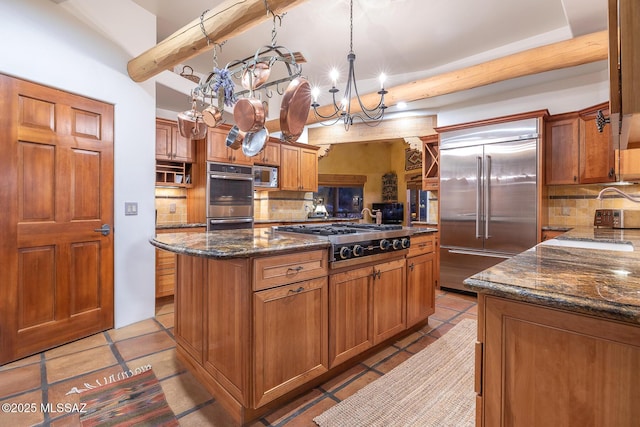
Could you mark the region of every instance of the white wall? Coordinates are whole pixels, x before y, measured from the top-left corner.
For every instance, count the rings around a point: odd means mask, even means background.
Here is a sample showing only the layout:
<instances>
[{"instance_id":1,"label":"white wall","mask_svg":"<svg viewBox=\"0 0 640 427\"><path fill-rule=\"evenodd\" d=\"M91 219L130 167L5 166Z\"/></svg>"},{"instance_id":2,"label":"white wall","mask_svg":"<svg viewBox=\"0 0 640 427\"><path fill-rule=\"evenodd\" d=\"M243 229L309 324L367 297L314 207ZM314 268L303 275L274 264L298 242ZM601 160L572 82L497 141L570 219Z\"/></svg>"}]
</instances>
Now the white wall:
<instances>
[{"instance_id":1,"label":"white wall","mask_svg":"<svg viewBox=\"0 0 640 427\"><path fill-rule=\"evenodd\" d=\"M137 84L129 78L126 67L133 54L123 47L115 45L102 35L103 28L83 24L67 10L76 0L56 4L48 0L1 0L0 5L0 72L113 104L115 109L114 139L115 181L114 217L115 285L115 326L119 327L154 316L155 299L155 251L148 241L155 233L154 173L155 167L155 82ZM96 0L77 0L86 6L98 7L104 19L119 19L118 29L126 40L151 46L155 44L155 18L127 0L105 2ZM139 216L124 216L124 201L134 201L139 203ZM109 16L109 10L118 12L118 16Z\"/></svg>"}]
</instances>

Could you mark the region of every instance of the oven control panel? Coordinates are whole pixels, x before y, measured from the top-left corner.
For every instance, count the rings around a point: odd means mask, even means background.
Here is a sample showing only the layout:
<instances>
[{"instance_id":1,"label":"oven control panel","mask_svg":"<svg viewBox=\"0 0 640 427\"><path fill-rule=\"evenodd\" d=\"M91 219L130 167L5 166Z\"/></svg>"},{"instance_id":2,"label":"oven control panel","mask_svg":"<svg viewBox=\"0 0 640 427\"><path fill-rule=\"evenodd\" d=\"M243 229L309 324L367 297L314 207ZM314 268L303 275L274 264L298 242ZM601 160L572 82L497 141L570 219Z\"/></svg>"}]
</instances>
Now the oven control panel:
<instances>
[{"instance_id":1,"label":"oven control panel","mask_svg":"<svg viewBox=\"0 0 640 427\"><path fill-rule=\"evenodd\" d=\"M386 239L379 239L364 241L359 241L354 243L338 244L333 244L333 257L332 261L338 261L359 258L363 258L372 255L406 249L410 248L410 236L398 237Z\"/></svg>"}]
</instances>

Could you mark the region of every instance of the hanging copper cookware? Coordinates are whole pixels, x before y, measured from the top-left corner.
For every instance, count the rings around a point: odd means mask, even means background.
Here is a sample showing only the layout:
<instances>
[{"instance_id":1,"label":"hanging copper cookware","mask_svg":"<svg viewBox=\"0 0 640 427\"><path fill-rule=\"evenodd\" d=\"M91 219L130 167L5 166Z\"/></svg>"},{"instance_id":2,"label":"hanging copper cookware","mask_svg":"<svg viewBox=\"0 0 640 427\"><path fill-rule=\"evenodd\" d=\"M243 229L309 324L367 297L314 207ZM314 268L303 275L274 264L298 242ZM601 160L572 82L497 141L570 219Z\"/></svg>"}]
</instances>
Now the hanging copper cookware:
<instances>
[{"instance_id":1,"label":"hanging copper cookware","mask_svg":"<svg viewBox=\"0 0 640 427\"><path fill-rule=\"evenodd\" d=\"M310 83L305 78L299 77L295 77L289 84L282 98L280 113L280 125L282 133L282 139L287 142L293 142L297 141L303 131L307 120L312 99Z\"/></svg>"},{"instance_id":2,"label":"hanging copper cookware","mask_svg":"<svg viewBox=\"0 0 640 427\"><path fill-rule=\"evenodd\" d=\"M268 80L270 75L271 69L268 63L263 62L259 62L254 65L245 69L242 74L241 83L244 88L250 90L256 89L260 87Z\"/></svg>"},{"instance_id":3,"label":"hanging copper cookware","mask_svg":"<svg viewBox=\"0 0 640 427\"><path fill-rule=\"evenodd\" d=\"M194 100L192 109L178 114L178 128L181 135L185 138L196 140L202 139L206 137L207 130L207 126L204 122L202 114L196 110L196 104Z\"/></svg>"},{"instance_id":4,"label":"hanging copper cookware","mask_svg":"<svg viewBox=\"0 0 640 427\"><path fill-rule=\"evenodd\" d=\"M238 127L235 124L230 130L227 136L226 141L226 145L230 148L236 150L240 148L243 144L245 136L245 132L240 131Z\"/></svg>"},{"instance_id":5,"label":"hanging copper cookware","mask_svg":"<svg viewBox=\"0 0 640 427\"><path fill-rule=\"evenodd\" d=\"M242 143L242 150L245 156L252 157L258 154L263 150L267 140L269 136L268 130L264 127L259 130L255 132L248 133L246 134Z\"/></svg>"},{"instance_id":6,"label":"hanging copper cookware","mask_svg":"<svg viewBox=\"0 0 640 427\"><path fill-rule=\"evenodd\" d=\"M265 113L261 101L255 98L242 98L235 103L234 112L234 119L236 124L241 131L249 133L250 132L255 132L259 130L264 126L265 120Z\"/></svg>"}]
</instances>

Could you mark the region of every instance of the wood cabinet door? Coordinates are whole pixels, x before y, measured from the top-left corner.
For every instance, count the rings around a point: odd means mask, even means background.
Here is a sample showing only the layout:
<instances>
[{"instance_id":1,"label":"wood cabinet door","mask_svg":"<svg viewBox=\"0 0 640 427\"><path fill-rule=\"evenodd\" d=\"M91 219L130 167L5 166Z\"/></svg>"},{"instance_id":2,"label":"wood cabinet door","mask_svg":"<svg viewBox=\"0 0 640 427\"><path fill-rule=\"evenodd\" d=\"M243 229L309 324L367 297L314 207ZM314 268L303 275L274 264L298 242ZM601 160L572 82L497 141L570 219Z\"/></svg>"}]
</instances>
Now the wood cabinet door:
<instances>
[{"instance_id":1,"label":"wood cabinet door","mask_svg":"<svg viewBox=\"0 0 640 427\"><path fill-rule=\"evenodd\" d=\"M173 160L179 162L193 163L193 150L192 148L194 143L205 143L202 140L194 141L188 138L183 137L180 133L178 129L177 125L175 125L172 132L173 154Z\"/></svg>"},{"instance_id":2,"label":"wood cabinet door","mask_svg":"<svg viewBox=\"0 0 640 427\"><path fill-rule=\"evenodd\" d=\"M207 148L207 161L216 162L229 163L232 159L232 158L226 145L226 140L228 132L228 129L218 127L216 128L209 128L207 132L206 142Z\"/></svg>"},{"instance_id":3,"label":"wood cabinet door","mask_svg":"<svg viewBox=\"0 0 640 427\"><path fill-rule=\"evenodd\" d=\"M373 270L370 266L331 275L329 281L329 354L330 368L335 366L370 348L373 344L371 319L369 315L370 297L370 286Z\"/></svg>"},{"instance_id":4,"label":"wood cabinet door","mask_svg":"<svg viewBox=\"0 0 640 427\"><path fill-rule=\"evenodd\" d=\"M407 327L410 327L426 319L435 312L435 282L434 278L435 266L435 253L433 252L428 254L407 258L407 274L406 319Z\"/></svg>"},{"instance_id":5,"label":"wood cabinet door","mask_svg":"<svg viewBox=\"0 0 640 427\"><path fill-rule=\"evenodd\" d=\"M483 363L480 373L482 377L481 393L484 406L478 408L486 426L628 426L637 425L640 418L640 409L637 398L640 394L640 326L590 316L487 296L484 300L484 319L478 329L483 332L483 356L477 360Z\"/></svg>"},{"instance_id":6,"label":"wood cabinet door","mask_svg":"<svg viewBox=\"0 0 640 427\"><path fill-rule=\"evenodd\" d=\"M162 121L156 121L156 159L161 160L172 160L171 153L172 155L172 137L174 129L170 124Z\"/></svg>"},{"instance_id":7,"label":"wood cabinet door","mask_svg":"<svg viewBox=\"0 0 640 427\"><path fill-rule=\"evenodd\" d=\"M616 168L619 175L619 179L623 181L640 180L640 149L628 149L624 150L616 150L616 161L618 164Z\"/></svg>"},{"instance_id":8,"label":"wood cabinet door","mask_svg":"<svg viewBox=\"0 0 640 427\"><path fill-rule=\"evenodd\" d=\"M271 166L280 166L280 143L278 142L270 141L266 143L265 147L261 153L259 153L254 163Z\"/></svg>"},{"instance_id":9,"label":"wood cabinet door","mask_svg":"<svg viewBox=\"0 0 640 427\"><path fill-rule=\"evenodd\" d=\"M601 133L597 131L596 122L596 116L598 109L593 110L580 114L580 160L580 172L579 181L581 184L613 182L616 178L615 173L615 169L613 139L608 129ZM604 116L609 117L609 112L605 104L601 106Z\"/></svg>"},{"instance_id":10,"label":"wood cabinet door","mask_svg":"<svg viewBox=\"0 0 640 427\"><path fill-rule=\"evenodd\" d=\"M254 407L259 407L277 398L327 371L328 367L328 293L327 278L323 277L254 293L254 310L255 384Z\"/></svg>"},{"instance_id":11,"label":"wood cabinet door","mask_svg":"<svg viewBox=\"0 0 640 427\"><path fill-rule=\"evenodd\" d=\"M300 191L300 185L299 181L300 171L300 149L294 146L283 144L281 144L281 165L279 173L279 184L280 190L291 191Z\"/></svg>"},{"instance_id":12,"label":"wood cabinet door","mask_svg":"<svg viewBox=\"0 0 640 427\"><path fill-rule=\"evenodd\" d=\"M371 310L373 333L373 344L375 345L396 334L404 330L406 323L406 283L405 258L376 265L373 268L373 275L371 296Z\"/></svg>"},{"instance_id":13,"label":"wood cabinet door","mask_svg":"<svg viewBox=\"0 0 640 427\"><path fill-rule=\"evenodd\" d=\"M546 122L545 151L545 185L570 184L575 184L579 182L579 123L577 114L561 120L554 120Z\"/></svg>"},{"instance_id":14,"label":"wood cabinet door","mask_svg":"<svg viewBox=\"0 0 640 427\"><path fill-rule=\"evenodd\" d=\"M3 154L0 158L0 169L4 177L0 195L0 205L5 209L0 219L0 257L3 262L0 277L0 364L105 330L113 327L113 232L105 235L95 231L105 225L113 228L113 105L108 104L0 74L0 109L2 113L0 132Z\"/></svg>"},{"instance_id":15,"label":"wood cabinet door","mask_svg":"<svg viewBox=\"0 0 640 427\"><path fill-rule=\"evenodd\" d=\"M303 191L317 192L318 188L318 167L317 150L301 148L300 151L300 169L299 167L300 175L299 179L300 181L300 189Z\"/></svg>"}]
</instances>

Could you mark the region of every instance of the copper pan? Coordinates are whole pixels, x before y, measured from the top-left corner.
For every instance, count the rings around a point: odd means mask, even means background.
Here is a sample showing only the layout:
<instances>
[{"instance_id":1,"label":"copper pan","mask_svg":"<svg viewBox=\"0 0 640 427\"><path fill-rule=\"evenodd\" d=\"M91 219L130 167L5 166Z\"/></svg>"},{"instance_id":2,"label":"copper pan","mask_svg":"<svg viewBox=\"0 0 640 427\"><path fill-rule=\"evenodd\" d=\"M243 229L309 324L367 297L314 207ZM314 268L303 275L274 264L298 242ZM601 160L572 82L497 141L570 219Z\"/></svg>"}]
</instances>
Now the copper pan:
<instances>
[{"instance_id":1,"label":"copper pan","mask_svg":"<svg viewBox=\"0 0 640 427\"><path fill-rule=\"evenodd\" d=\"M259 62L251 67L245 69L242 75L241 83L244 88L252 90L261 87L269 78L271 70L269 64L264 62Z\"/></svg>"},{"instance_id":2,"label":"copper pan","mask_svg":"<svg viewBox=\"0 0 640 427\"><path fill-rule=\"evenodd\" d=\"M280 111L280 125L282 133L282 139L287 142L295 142L299 138L303 131L306 123L312 99L310 83L305 78L297 77L290 82L283 96Z\"/></svg>"},{"instance_id":3,"label":"copper pan","mask_svg":"<svg viewBox=\"0 0 640 427\"><path fill-rule=\"evenodd\" d=\"M239 130L237 126L234 125L230 130L228 134L226 140L226 146L235 150L239 149L242 146L245 135L245 133Z\"/></svg>"},{"instance_id":4,"label":"copper pan","mask_svg":"<svg viewBox=\"0 0 640 427\"><path fill-rule=\"evenodd\" d=\"M244 132L255 132L259 130L264 126L265 120L265 114L263 106L260 100L253 98L242 98L235 103L234 112L234 120L239 129Z\"/></svg>"}]
</instances>

